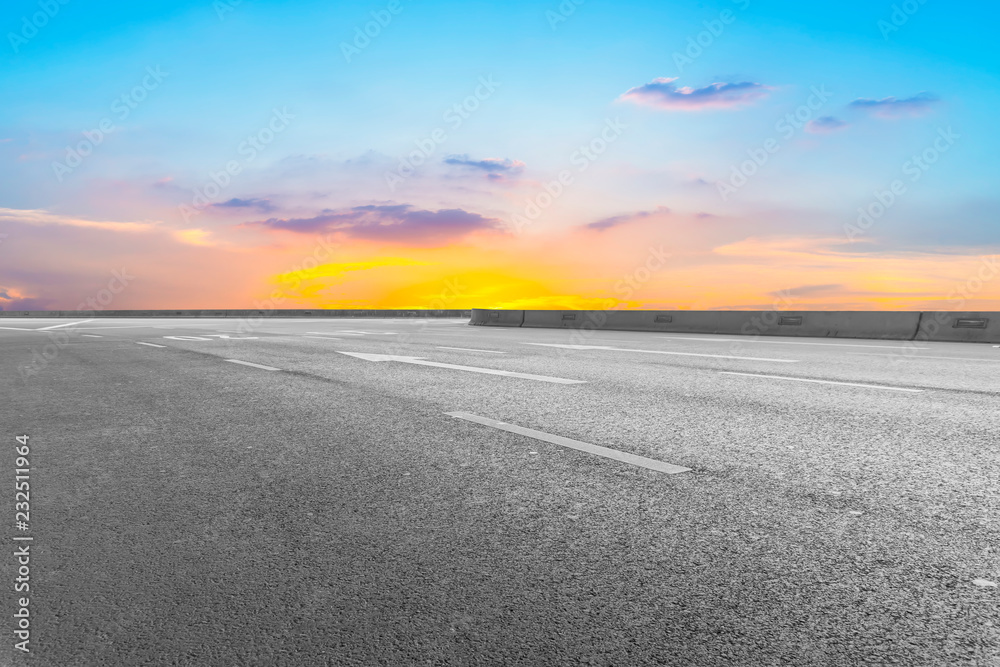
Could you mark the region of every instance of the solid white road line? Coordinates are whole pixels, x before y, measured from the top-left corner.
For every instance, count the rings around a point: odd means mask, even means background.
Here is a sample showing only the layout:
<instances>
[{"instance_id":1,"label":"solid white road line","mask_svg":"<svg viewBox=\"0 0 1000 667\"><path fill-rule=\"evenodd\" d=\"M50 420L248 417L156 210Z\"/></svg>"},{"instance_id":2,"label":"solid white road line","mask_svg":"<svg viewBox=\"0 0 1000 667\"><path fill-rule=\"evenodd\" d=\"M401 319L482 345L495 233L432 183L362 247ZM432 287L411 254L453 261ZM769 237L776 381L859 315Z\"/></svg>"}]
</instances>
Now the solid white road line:
<instances>
[{"instance_id":1,"label":"solid white road line","mask_svg":"<svg viewBox=\"0 0 1000 667\"><path fill-rule=\"evenodd\" d=\"M687 472L691 469L604 447L503 422L465 412L451 412L446 415L473 422L577 450L645 468L669 474Z\"/></svg>"},{"instance_id":2,"label":"solid white road line","mask_svg":"<svg viewBox=\"0 0 1000 667\"><path fill-rule=\"evenodd\" d=\"M265 370L272 371L280 371L281 369L273 367L257 364L250 362L243 361L231 359L225 359L224 361L253 367Z\"/></svg>"},{"instance_id":3,"label":"solid white road line","mask_svg":"<svg viewBox=\"0 0 1000 667\"><path fill-rule=\"evenodd\" d=\"M136 341L136 344L147 346L148 346L159 348L163 348L167 346L149 343L148 342Z\"/></svg>"},{"instance_id":4,"label":"solid white road line","mask_svg":"<svg viewBox=\"0 0 1000 667\"><path fill-rule=\"evenodd\" d=\"M490 350L477 349L467 348L455 347L435 346L439 349L466 351L481 352L499 354L505 354L506 352Z\"/></svg>"},{"instance_id":5,"label":"solid white road line","mask_svg":"<svg viewBox=\"0 0 1000 667\"><path fill-rule=\"evenodd\" d=\"M82 336L87 337L104 337L100 335L89 334L82 334Z\"/></svg>"},{"instance_id":6,"label":"solid white road line","mask_svg":"<svg viewBox=\"0 0 1000 667\"><path fill-rule=\"evenodd\" d=\"M38 331L44 331L79 324L89 322L94 320L92 318L87 320L80 321L58 324L49 326L36 329Z\"/></svg>"},{"instance_id":7,"label":"solid white road line","mask_svg":"<svg viewBox=\"0 0 1000 667\"><path fill-rule=\"evenodd\" d=\"M748 357L728 355L720 355L651 350L620 348L605 346L573 345L561 344L539 343L523 343L531 345L561 348L579 350L598 350L628 352L659 354L675 356L702 357L725 359L757 361L780 363L798 363L798 360Z\"/></svg>"},{"instance_id":8,"label":"solid white road line","mask_svg":"<svg viewBox=\"0 0 1000 667\"><path fill-rule=\"evenodd\" d=\"M660 339L675 340L685 340L709 342L750 343L799 345L826 346L855 347L861 347L885 349L931 349L924 347L914 347L894 345L876 345L844 343L826 343L799 341L786 341L764 340L748 336L746 339L724 339L669 336L661 336Z\"/></svg>"},{"instance_id":9,"label":"solid white road line","mask_svg":"<svg viewBox=\"0 0 1000 667\"><path fill-rule=\"evenodd\" d=\"M581 384L587 381L567 379L485 368L426 361L419 357L362 353L357 353L337 351L342 354L374 362L394 361L404 363L480 373L494 375L498 375L561 384Z\"/></svg>"},{"instance_id":10,"label":"solid white road line","mask_svg":"<svg viewBox=\"0 0 1000 667\"><path fill-rule=\"evenodd\" d=\"M879 385L819 380L784 376L780 376L724 371L720 371L720 373L725 374L784 380L815 383L838 385L877 389L915 393L920 393L924 391L920 389L903 388Z\"/></svg>"},{"instance_id":11,"label":"solid white road line","mask_svg":"<svg viewBox=\"0 0 1000 667\"><path fill-rule=\"evenodd\" d=\"M923 355L889 355L874 353L847 353L858 356L876 356L897 359L911 360L930 359L979 362L1000 362L1000 359L977 358L963 357L950 357Z\"/></svg>"},{"instance_id":12,"label":"solid white road line","mask_svg":"<svg viewBox=\"0 0 1000 667\"><path fill-rule=\"evenodd\" d=\"M0 329L5 330L27 331L37 331L37 329L13 328L15 327L0 327Z\"/></svg>"}]
</instances>

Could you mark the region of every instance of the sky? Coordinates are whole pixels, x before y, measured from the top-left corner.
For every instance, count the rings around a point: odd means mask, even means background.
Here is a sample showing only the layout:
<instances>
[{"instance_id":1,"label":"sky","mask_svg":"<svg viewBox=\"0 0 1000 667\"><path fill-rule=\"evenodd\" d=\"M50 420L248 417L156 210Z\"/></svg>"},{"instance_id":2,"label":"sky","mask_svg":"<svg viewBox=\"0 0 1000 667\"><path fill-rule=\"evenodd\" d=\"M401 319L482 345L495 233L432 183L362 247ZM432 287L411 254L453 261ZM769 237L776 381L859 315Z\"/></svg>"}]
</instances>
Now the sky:
<instances>
[{"instance_id":1,"label":"sky","mask_svg":"<svg viewBox=\"0 0 1000 667\"><path fill-rule=\"evenodd\" d=\"M929 0L806 3L781 0L647 1L640 0L287 2L273 0L151 1L7 0L0 19L0 310L231 308L545 308L885 310L1000 310L1000 141L997 134L1000 58L993 34L1000 10L994 3Z\"/></svg>"}]
</instances>

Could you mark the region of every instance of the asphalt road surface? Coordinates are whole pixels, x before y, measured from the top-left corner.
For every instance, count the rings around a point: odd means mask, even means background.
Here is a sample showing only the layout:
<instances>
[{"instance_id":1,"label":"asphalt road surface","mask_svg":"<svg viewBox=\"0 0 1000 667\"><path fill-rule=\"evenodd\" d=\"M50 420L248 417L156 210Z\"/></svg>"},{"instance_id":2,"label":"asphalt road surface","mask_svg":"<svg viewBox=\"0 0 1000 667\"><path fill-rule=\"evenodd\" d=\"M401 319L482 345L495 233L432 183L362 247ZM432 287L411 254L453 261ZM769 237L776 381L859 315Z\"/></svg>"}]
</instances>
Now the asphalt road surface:
<instances>
[{"instance_id":1,"label":"asphalt road surface","mask_svg":"<svg viewBox=\"0 0 1000 667\"><path fill-rule=\"evenodd\" d=\"M19 557L3 557L4 665L748 665L1000 665L1000 453L1000 349L991 345L667 334L472 327L459 320L270 319L247 332L233 319L89 320L0 320L1 439L7 442L5 496L9 553L30 544L30 592L14 593ZM29 435L30 523L16 528L14 482L18 435ZM14 648L20 596L30 596L30 654ZM607 449L634 455L629 462L607 457Z\"/></svg>"}]
</instances>

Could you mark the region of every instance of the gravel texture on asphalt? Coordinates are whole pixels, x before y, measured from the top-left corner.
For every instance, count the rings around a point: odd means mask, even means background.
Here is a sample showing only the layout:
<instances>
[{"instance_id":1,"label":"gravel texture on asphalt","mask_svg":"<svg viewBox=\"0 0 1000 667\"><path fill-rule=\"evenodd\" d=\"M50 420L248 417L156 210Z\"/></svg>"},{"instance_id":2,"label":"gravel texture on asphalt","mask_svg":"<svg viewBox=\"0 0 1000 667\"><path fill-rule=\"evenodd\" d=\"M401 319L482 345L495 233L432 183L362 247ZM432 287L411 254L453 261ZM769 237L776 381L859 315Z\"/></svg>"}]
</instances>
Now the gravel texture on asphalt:
<instances>
[{"instance_id":1,"label":"gravel texture on asphalt","mask_svg":"<svg viewBox=\"0 0 1000 667\"><path fill-rule=\"evenodd\" d=\"M88 666L141 665L802 665L1000 666L1000 566L997 518L1000 507L1000 349L974 344L925 343L907 352L900 343L733 337L470 327L453 320L268 320L249 333L237 333L234 320L101 320L47 332L29 331L55 322L5 319L0 335L2 437L31 436L31 656L4 647L0 665ZM466 412L691 468L689 473L665 475L446 415ZM586 381L564 385L392 361L369 362L339 352L381 354ZM920 389L920 393L771 379L769 375ZM718 355L706 358L528 344L586 345ZM17 576L15 558L1 559L6 582ZM11 618L17 599L9 586L3 605ZM796 363L728 359L729 355L792 360ZM275 372L226 362L227 358L278 368ZM2 507L14 515L12 484Z\"/></svg>"}]
</instances>

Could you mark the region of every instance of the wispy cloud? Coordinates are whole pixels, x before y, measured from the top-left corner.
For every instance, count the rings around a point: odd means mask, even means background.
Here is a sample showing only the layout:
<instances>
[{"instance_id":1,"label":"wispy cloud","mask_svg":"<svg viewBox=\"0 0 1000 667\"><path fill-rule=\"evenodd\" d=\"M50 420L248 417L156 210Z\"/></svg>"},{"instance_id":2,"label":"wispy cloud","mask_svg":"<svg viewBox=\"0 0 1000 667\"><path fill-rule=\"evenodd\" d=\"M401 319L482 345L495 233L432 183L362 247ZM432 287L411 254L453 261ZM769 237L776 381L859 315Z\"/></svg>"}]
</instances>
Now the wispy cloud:
<instances>
[{"instance_id":1,"label":"wispy cloud","mask_svg":"<svg viewBox=\"0 0 1000 667\"><path fill-rule=\"evenodd\" d=\"M713 83L701 88L679 87L674 84L677 78L656 78L652 82L627 90L619 99L642 105L668 110L696 111L710 109L730 109L748 105L768 95L771 89L767 86L755 82Z\"/></svg>"},{"instance_id":2,"label":"wispy cloud","mask_svg":"<svg viewBox=\"0 0 1000 667\"><path fill-rule=\"evenodd\" d=\"M877 100L873 99L859 98L850 103L848 107L866 112L874 116L887 119L918 116L925 114L931 111L934 105L940 102L940 97L928 92L922 92L909 98L901 99L894 97L888 97Z\"/></svg>"},{"instance_id":3,"label":"wispy cloud","mask_svg":"<svg viewBox=\"0 0 1000 667\"><path fill-rule=\"evenodd\" d=\"M526 165L523 161L497 158L486 158L479 160L472 160L468 154L462 154L460 155L449 155L444 159L444 163L450 165L470 168L484 171L491 174L514 173L522 171Z\"/></svg>"},{"instance_id":4,"label":"wispy cloud","mask_svg":"<svg viewBox=\"0 0 1000 667\"><path fill-rule=\"evenodd\" d=\"M784 296L801 297L827 294L844 290L845 286L841 284L820 284L816 285L806 285L774 291L768 293L769 296L779 297Z\"/></svg>"},{"instance_id":5,"label":"wispy cloud","mask_svg":"<svg viewBox=\"0 0 1000 667\"><path fill-rule=\"evenodd\" d=\"M602 231L638 220L647 218L654 215L669 215L671 212L669 208L661 206L653 211L642 211L605 218L589 224L585 225L585 228L593 230Z\"/></svg>"},{"instance_id":6,"label":"wispy cloud","mask_svg":"<svg viewBox=\"0 0 1000 667\"><path fill-rule=\"evenodd\" d=\"M29 209L25 210L4 208L0 208L0 222L9 222L39 226L45 226L58 225L80 227L132 233L154 231L159 223L155 221L133 222L99 221L52 213L43 209Z\"/></svg>"},{"instance_id":7,"label":"wispy cloud","mask_svg":"<svg viewBox=\"0 0 1000 667\"><path fill-rule=\"evenodd\" d=\"M812 134L830 134L845 129L850 124L832 116L823 116L810 121L805 125L805 131Z\"/></svg>"},{"instance_id":8,"label":"wispy cloud","mask_svg":"<svg viewBox=\"0 0 1000 667\"><path fill-rule=\"evenodd\" d=\"M263 198L249 198L245 199L237 198L233 198L224 202L212 204L212 208L232 208L237 209L241 208L250 209L254 209L263 213L267 213L276 210L276 208L269 199Z\"/></svg>"},{"instance_id":9,"label":"wispy cloud","mask_svg":"<svg viewBox=\"0 0 1000 667\"><path fill-rule=\"evenodd\" d=\"M335 210L327 209L310 218L271 218L266 220L247 223L245 225L303 233L336 232L358 239L422 245L452 242L477 231L502 231L505 227L500 220L459 209L443 209L435 211L418 209L406 204L390 204L386 205L367 205Z\"/></svg>"}]
</instances>

